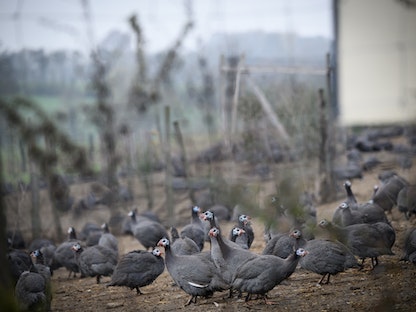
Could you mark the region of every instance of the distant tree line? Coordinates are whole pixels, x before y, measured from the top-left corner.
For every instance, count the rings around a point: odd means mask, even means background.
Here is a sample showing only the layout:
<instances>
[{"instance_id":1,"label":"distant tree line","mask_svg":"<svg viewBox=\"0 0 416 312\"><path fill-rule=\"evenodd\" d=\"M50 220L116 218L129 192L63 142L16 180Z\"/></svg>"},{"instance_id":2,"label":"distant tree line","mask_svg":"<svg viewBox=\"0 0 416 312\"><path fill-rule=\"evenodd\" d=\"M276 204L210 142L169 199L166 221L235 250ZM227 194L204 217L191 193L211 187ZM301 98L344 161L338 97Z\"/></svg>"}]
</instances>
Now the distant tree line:
<instances>
[{"instance_id":1,"label":"distant tree line","mask_svg":"<svg viewBox=\"0 0 416 312\"><path fill-rule=\"evenodd\" d=\"M88 74L89 68L88 61L81 53L74 51L56 51L48 53L43 50L35 50L26 49L15 52L10 52L4 51L0 53L0 84L0 94L5 95L25 94L36 95L45 95L52 96L68 92L84 95L89 91L85 87L88 80Z\"/></svg>"}]
</instances>

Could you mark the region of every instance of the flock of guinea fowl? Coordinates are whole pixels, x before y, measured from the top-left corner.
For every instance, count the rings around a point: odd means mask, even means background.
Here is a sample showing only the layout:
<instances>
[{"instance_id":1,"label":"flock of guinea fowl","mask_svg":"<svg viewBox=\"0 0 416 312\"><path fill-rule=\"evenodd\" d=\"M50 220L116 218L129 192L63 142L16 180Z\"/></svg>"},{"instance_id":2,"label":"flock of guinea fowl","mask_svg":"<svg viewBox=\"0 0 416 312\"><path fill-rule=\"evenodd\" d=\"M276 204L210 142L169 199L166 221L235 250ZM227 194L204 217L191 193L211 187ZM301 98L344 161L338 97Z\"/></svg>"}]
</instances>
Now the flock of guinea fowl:
<instances>
[{"instance_id":1,"label":"flock of guinea fowl","mask_svg":"<svg viewBox=\"0 0 416 312\"><path fill-rule=\"evenodd\" d=\"M198 297L210 298L216 291L226 291L228 297L243 297L245 301L259 298L270 304L267 293L290 276L298 267L322 275L318 284L329 283L331 276L350 268L362 269L367 258L371 270L379 264L379 255L393 255L392 248L396 240L396 233L387 216L395 206L404 214L407 221L416 213L415 187L396 173L383 177L382 183L367 202L358 202L352 191L350 181L345 181L346 198L334 212L332 220L321 220L314 223L327 234L325 238L315 238L302 223L293 223L293 231L282 233L269 228L265 237L266 244L261 254L253 252L250 248L255 238L250 219L246 214L239 214L237 224L227 234L221 230L220 223L212 210L203 211L197 206L191 207L191 221L179 231L171 227L170 236L155 215L130 212L123 225L124 231L135 236L147 250L135 250L119 256L118 239L111 234L107 224L103 224L102 229L91 229L86 240L78 239L74 228L69 227L67 240L56 246L49 240L37 238L31 244L28 252L10 248L8 254L16 284L15 289L16 298L22 310L40 306L50 310L51 292L51 273L63 266L74 276L78 273L83 277L95 277L98 284L102 276L112 276L107 286L124 286L141 293L141 288L153 283L167 269L176 286L191 296L185 305L196 303ZM416 264L416 232L414 226L407 234L401 259ZM281 207L280 216L288 219L288 211ZM307 210L308 218L316 217L315 211ZM209 248L203 248L208 241Z\"/></svg>"}]
</instances>

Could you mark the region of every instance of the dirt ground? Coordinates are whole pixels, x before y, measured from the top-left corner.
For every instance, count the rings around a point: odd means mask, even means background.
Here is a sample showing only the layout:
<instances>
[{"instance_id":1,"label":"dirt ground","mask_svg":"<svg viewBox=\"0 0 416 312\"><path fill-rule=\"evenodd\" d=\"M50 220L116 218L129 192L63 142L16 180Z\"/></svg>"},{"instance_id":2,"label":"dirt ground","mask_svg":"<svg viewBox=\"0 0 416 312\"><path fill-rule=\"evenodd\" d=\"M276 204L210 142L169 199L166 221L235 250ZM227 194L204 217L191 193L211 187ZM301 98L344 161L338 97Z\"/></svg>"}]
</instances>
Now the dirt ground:
<instances>
[{"instance_id":1,"label":"dirt ground","mask_svg":"<svg viewBox=\"0 0 416 312\"><path fill-rule=\"evenodd\" d=\"M181 310L194 311L249 311L253 310L274 311L413 311L416 304L416 266L399 261L402 254L403 237L407 229L416 226L416 217L406 220L395 208L389 217L397 233L397 238L393 249L395 256L381 256L379 260L380 264L374 271L370 269L368 260L364 270L350 269L331 278L331 284L318 286L319 275L298 268L290 278L269 292L269 297L275 304L267 305L261 300L254 300L247 303L237 298L227 298L228 292L219 292L209 299L199 298L197 303L184 307L189 297L186 293L174 286L167 270L151 285L141 288L143 295L137 295L136 291L123 287L106 287L106 283L110 281L110 277L103 277L101 284L96 284L95 278L68 278L66 269L56 270L52 279L53 293L52 310L57 311L175 311ZM377 171L365 175L363 179L353 181L353 189L360 201L367 200L371 194L373 185L377 182ZM252 221L256 237L252 247L252 252L261 253L265 245L263 238L263 224L255 217ZM143 248L135 238L127 236L118 236L119 241L120 255L135 249ZM331 218L333 211L341 201L337 201L318 207L318 218ZM407 178L414 177L414 171L398 173ZM228 230L234 223L222 223L222 228ZM205 248L210 248L207 243Z\"/></svg>"}]
</instances>

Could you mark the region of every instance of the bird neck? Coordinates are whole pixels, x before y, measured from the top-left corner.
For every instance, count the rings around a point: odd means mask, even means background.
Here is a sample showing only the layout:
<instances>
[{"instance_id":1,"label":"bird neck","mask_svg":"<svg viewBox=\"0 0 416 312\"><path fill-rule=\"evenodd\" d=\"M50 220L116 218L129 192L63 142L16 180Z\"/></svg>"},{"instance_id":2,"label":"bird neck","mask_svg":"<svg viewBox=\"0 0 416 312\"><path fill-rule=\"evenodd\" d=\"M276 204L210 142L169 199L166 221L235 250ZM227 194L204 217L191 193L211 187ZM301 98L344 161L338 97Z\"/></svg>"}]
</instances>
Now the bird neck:
<instances>
[{"instance_id":1,"label":"bird neck","mask_svg":"<svg viewBox=\"0 0 416 312\"><path fill-rule=\"evenodd\" d=\"M357 203L357 201L354 194L353 193L351 188L350 185L346 184L345 187L347 195L347 196L351 202L356 203Z\"/></svg>"},{"instance_id":2,"label":"bird neck","mask_svg":"<svg viewBox=\"0 0 416 312\"><path fill-rule=\"evenodd\" d=\"M351 216L352 214L350 207L347 207L342 209L342 213L346 215L347 216Z\"/></svg>"},{"instance_id":3,"label":"bird neck","mask_svg":"<svg viewBox=\"0 0 416 312\"><path fill-rule=\"evenodd\" d=\"M45 263L43 254L39 254L39 256L36 256L36 262L37 264L41 264L44 265Z\"/></svg>"},{"instance_id":4,"label":"bird neck","mask_svg":"<svg viewBox=\"0 0 416 312\"><path fill-rule=\"evenodd\" d=\"M230 252L231 252L232 248L225 243L223 237L221 233L218 234L216 238L222 254L224 258L227 257Z\"/></svg>"},{"instance_id":5,"label":"bird neck","mask_svg":"<svg viewBox=\"0 0 416 312\"><path fill-rule=\"evenodd\" d=\"M68 233L68 238L69 240L73 240L77 239L76 233L75 230Z\"/></svg>"}]
</instances>

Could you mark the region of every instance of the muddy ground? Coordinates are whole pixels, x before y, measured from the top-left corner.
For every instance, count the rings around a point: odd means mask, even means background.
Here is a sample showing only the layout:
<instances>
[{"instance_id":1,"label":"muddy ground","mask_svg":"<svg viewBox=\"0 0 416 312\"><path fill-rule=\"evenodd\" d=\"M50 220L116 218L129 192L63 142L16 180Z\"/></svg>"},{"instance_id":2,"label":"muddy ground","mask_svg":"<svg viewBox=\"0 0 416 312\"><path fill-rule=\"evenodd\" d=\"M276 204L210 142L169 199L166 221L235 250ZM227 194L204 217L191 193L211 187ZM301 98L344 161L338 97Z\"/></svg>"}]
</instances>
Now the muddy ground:
<instances>
[{"instance_id":1,"label":"muddy ground","mask_svg":"<svg viewBox=\"0 0 416 312\"><path fill-rule=\"evenodd\" d=\"M151 285L142 288L143 295L137 295L136 291L123 287L105 287L110 277L104 277L101 284L96 284L95 278L68 278L66 270L62 268L55 272L52 279L53 291L52 311L176 311L180 310L195 311L249 311L253 310L272 311L413 311L416 304L416 266L398 261L402 255L403 238L407 229L416 226L416 217L407 220L395 208L389 217L397 233L397 238L393 249L395 256L380 256L380 265L371 271L368 261L363 271L352 269L332 277L330 284L318 286L319 275L298 268L290 278L269 292L269 298L274 301L274 305L266 305L261 299L248 302L237 298L227 298L227 292L215 293L213 297L208 299L199 299L197 303L186 307L184 305L190 297L186 293L174 286L167 270ZM377 181L377 171L365 175L363 179L353 181L353 189L360 201L366 200L371 195L372 187ZM260 253L265 245L263 238L263 224L255 217L252 221L256 237L252 247L253 252ZM135 238L127 236L118 236L120 244L120 255L135 249L143 248ZM333 211L341 200L318 207L318 218L331 218ZM229 230L233 223L228 222L221 225L223 229ZM411 178L415 172L401 172L405 177ZM209 243L204 247L209 249Z\"/></svg>"}]
</instances>

